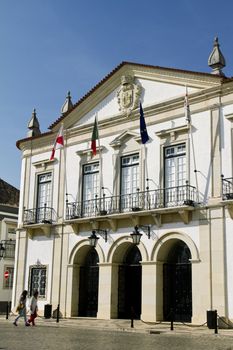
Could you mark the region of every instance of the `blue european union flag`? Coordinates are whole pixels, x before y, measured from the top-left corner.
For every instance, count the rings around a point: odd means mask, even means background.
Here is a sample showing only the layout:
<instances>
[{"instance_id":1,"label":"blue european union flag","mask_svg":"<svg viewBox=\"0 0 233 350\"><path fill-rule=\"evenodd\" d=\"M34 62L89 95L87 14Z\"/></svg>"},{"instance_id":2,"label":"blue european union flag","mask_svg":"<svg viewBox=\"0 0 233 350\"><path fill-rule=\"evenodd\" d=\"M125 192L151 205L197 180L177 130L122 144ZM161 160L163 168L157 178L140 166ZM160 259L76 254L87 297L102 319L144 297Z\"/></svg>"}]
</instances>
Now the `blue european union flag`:
<instances>
[{"instance_id":1,"label":"blue european union flag","mask_svg":"<svg viewBox=\"0 0 233 350\"><path fill-rule=\"evenodd\" d=\"M146 125L144 117L144 115L141 103L140 101L140 126L141 140L144 145L148 140L149 142L149 137L147 131Z\"/></svg>"}]
</instances>

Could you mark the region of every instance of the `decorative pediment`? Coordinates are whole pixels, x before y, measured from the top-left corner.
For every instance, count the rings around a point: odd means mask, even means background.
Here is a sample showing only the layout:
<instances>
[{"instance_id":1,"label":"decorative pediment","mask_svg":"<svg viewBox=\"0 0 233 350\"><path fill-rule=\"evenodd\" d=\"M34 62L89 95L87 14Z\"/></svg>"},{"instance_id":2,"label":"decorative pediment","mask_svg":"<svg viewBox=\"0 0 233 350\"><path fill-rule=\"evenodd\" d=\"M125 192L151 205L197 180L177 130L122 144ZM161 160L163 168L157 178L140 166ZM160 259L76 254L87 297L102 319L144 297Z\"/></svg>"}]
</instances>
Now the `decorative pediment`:
<instances>
[{"instance_id":1,"label":"decorative pediment","mask_svg":"<svg viewBox=\"0 0 233 350\"><path fill-rule=\"evenodd\" d=\"M82 157L82 156L86 156L87 155L88 157L92 157L92 152L93 152L91 148L87 148L87 149L77 151L76 154ZM104 151L105 149L105 147L103 146L98 147L97 145L96 150L98 155L99 153Z\"/></svg>"},{"instance_id":2,"label":"decorative pediment","mask_svg":"<svg viewBox=\"0 0 233 350\"><path fill-rule=\"evenodd\" d=\"M232 122L233 122L233 113L228 113L230 114L225 114L225 118Z\"/></svg>"},{"instance_id":3,"label":"decorative pediment","mask_svg":"<svg viewBox=\"0 0 233 350\"><path fill-rule=\"evenodd\" d=\"M141 142L141 137L139 133L136 133L128 130L126 131L125 131L114 139L110 144L111 147L116 148L120 148L122 144L125 144L127 140L131 139L132 137L135 141L140 142Z\"/></svg>"},{"instance_id":4,"label":"decorative pediment","mask_svg":"<svg viewBox=\"0 0 233 350\"><path fill-rule=\"evenodd\" d=\"M32 163L33 166L38 169L45 170L52 164L56 161L56 158L55 158L52 160L46 159L38 161Z\"/></svg>"},{"instance_id":5,"label":"decorative pediment","mask_svg":"<svg viewBox=\"0 0 233 350\"><path fill-rule=\"evenodd\" d=\"M173 128L161 130L160 131L155 133L158 137L162 139L163 138L168 138L168 137L172 140L170 141L175 141L178 135L185 134L187 134L189 130L190 126L188 125L185 125L181 126Z\"/></svg>"}]
</instances>

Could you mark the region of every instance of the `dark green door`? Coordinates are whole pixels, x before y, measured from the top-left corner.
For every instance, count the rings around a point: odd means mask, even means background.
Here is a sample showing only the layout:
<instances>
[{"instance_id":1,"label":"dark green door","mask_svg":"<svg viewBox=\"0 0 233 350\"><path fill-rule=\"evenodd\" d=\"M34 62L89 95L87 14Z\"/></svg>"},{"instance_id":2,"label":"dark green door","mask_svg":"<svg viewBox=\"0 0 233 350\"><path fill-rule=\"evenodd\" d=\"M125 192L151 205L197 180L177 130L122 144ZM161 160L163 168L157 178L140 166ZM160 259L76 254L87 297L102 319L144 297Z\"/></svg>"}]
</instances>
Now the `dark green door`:
<instances>
[{"instance_id":1,"label":"dark green door","mask_svg":"<svg viewBox=\"0 0 233 350\"><path fill-rule=\"evenodd\" d=\"M191 322L192 312L192 291L191 268L191 264L189 260L191 257L190 252L186 244L182 242L178 242L173 247L170 252L168 256L168 262L164 264L163 269L163 305L164 321L170 321L172 316L171 313L173 313L173 317L174 321L181 322Z\"/></svg>"},{"instance_id":2,"label":"dark green door","mask_svg":"<svg viewBox=\"0 0 233 350\"><path fill-rule=\"evenodd\" d=\"M123 264L119 266L118 285L118 318L126 319L130 319L132 312L135 319L140 319L141 309L141 266L139 261L141 261L141 255L139 249L135 246L134 246L128 250L125 255Z\"/></svg>"},{"instance_id":3,"label":"dark green door","mask_svg":"<svg viewBox=\"0 0 233 350\"><path fill-rule=\"evenodd\" d=\"M80 267L80 275L79 298L79 309L78 316L85 317L96 317L98 309L98 292L99 272L99 268L97 264L99 262L98 255L95 249L92 249L88 254L85 261L85 265Z\"/></svg>"}]
</instances>

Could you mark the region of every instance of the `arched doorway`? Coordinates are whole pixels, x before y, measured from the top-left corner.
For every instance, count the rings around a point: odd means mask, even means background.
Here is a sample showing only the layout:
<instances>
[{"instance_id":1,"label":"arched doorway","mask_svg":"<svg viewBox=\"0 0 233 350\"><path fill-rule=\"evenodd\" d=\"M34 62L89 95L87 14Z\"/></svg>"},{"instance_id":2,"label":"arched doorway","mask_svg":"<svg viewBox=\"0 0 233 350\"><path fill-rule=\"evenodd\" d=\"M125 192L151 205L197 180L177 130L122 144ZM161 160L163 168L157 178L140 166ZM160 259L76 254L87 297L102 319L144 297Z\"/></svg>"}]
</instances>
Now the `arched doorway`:
<instances>
[{"instance_id":1,"label":"arched doorway","mask_svg":"<svg viewBox=\"0 0 233 350\"><path fill-rule=\"evenodd\" d=\"M123 260L123 264L119 265L118 284L118 318L127 319L131 318L132 310L135 319L140 319L141 309L141 280L142 275L140 262L142 259L141 254L137 246L133 245L130 245L125 254Z\"/></svg>"},{"instance_id":2,"label":"arched doorway","mask_svg":"<svg viewBox=\"0 0 233 350\"><path fill-rule=\"evenodd\" d=\"M98 267L99 258L97 252L93 247L87 254L83 266L80 267L79 293L79 299L78 316L87 317L96 317L98 309L98 295L99 273L99 265Z\"/></svg>"},{"instance_id":3,"label":"arched doorway","mask_svg":"<svg viewBox=\"0 0 233 350\"><path fill-rule=\"evenodd\" d=\"M174 321L191 322L192 312L192 278L191 265L190 261L191 255L190 251L187 245L181 240L177 240L170 248L167 256L167 260L163 267L163 312L165 321L171 321L171 316L172 312Z\"/></svg>"}]
</instances>

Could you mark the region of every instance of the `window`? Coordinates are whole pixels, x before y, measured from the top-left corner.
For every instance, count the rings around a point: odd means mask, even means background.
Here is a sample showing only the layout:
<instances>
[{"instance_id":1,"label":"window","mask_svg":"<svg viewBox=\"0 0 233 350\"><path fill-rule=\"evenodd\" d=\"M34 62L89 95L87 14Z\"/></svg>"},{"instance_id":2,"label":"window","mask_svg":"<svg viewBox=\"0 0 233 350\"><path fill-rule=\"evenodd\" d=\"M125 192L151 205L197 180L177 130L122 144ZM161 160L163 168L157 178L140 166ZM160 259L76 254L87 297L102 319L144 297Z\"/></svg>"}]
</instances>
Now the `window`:
<instances>
[{"instance_id":1,"label":"window","mask_svg":"<svg viewBox=\"0 0 233 350\"><path fill-rule=\"evenodd\" d=\"M183 194L185 190L186 178L186 147L185 143L173 146L166 147L164 151L165 175L165 199L166 203L170 203L177 204L182 200Z\"/></svg>"},{"instance_id":2,"label":"window","mask_svg":"<svg viewBox=\"0 0 233 350\"><path fill-rule=\"evenodd\" d=\"M30 292L30 296L32 296L34 291L37 290L39 294L40 297L45 297L46 287L46 267L44 266L40 266L36 267L31 267L30 272L30 289L29 287Z\"/></svg>"},{"instance_id":3,"label":"window","mask_svg":"<svg viewBox=\"0 0 233 350\"><path fill-rule=\"evenodd\" d=\"M3 276L4 277L3 286L4 289L12 289L13 287L13 283L14 271L14 267L12 266L4 266L4 274L7 270L9 274L9 276L10 277L6 278Z\"/></svg>"},{"instance_id":4,"label":"window","mask_svg":"<svg viewBox=\"0 0 233 350\"><path fill-rule=\"evenodd\" d=\"M139 187L139 156L138 154L130 156L122 157L121 162L121 193L122 195L135 193Z\"/></svg>"},{"instance_id":5,"label":"window","mask_svg":"<svg viewBox=\"0 0 233 350\"><path fill-rule=\"evenodd\" d=\"M121 158L121 209L127 209L131 206L132 207L137 204L133 202L138 201L138 195L137 191L139 187L139 154L133 154L135 155L125 156Z\"/></svg>"},{"instance_id":6,"label":"window","mask_svg":"<svg viewBox=\"0 0 233 350\"><path fill-rule=\"evenodd\" d=\"M51 221L51 202L52 194L51 196L52 184L52 173L50 172L48 173L42 174L38 176L38 182L37 203L37 222L47 221Z\"/></svg>"},{"instance_id":7,"label":"window","mask_svg":"<svg viewBox=\"0 0 233 350\"><path fill-rule=\"evenodd\" d=\"M97 202L96 204L96 199L99 195L99 163L91 163L93 164L84 165L83 168L83 182L82 203L82 215L87 216L91 216L95 212L97 208L96 209Z\"/></svg>"},{"instance_id":8,"label":"window","mask_svg":"<svg viewBox=\"0 0 233 350\"><path fill-rule=\"evenodd\" d=\"M15 235L16 233L16 229L12 227L9 227L8 230L8 235Z\"/></svg>"}]
</instances>

